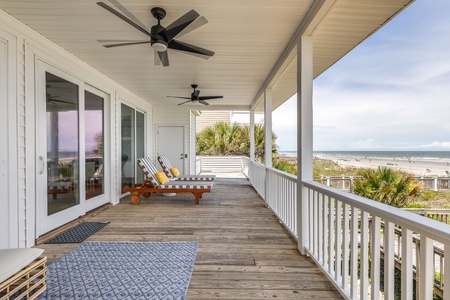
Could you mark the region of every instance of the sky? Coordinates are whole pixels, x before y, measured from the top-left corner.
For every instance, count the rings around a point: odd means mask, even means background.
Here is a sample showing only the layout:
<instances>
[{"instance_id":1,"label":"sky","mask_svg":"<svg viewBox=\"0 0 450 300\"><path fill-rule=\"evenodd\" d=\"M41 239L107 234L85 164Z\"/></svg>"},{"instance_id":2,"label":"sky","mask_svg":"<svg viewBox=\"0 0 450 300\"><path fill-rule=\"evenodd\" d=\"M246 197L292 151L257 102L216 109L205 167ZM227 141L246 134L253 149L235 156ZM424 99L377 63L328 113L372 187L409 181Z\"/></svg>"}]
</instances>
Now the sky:
<instances>
[{"instance_id":1,"label":"sky","mask_svg":"<svg viewBox=\"0 0 450 300\"><path fill-rule=\"evenodd\" d=\"M417 0L412 5L330 68L314 80L313 90L314 128L313 151L387 150L406 151L450 151L450 16L450 0ZM273 112L273 131L278 135L277 144L281 151L296 150L296 95Z\"/></svg>"}]
</instances>

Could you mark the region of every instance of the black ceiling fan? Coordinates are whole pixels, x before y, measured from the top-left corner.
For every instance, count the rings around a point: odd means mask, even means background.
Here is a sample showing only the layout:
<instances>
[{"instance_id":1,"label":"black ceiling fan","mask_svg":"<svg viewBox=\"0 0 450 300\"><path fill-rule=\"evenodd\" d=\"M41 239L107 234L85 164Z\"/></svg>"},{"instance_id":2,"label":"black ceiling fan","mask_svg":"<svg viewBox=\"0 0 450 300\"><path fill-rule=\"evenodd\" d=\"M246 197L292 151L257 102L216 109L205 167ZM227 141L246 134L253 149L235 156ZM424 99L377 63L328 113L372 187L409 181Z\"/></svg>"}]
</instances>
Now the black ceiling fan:
<instances>
[{"instance_id":1,"label":"black ceiling fan","mask_svg":"<svg viewBox=\"0 0 450 300\"><path fill-rule=\"evenodd\" d=\"M207 23L206 17L201 17L195 10L191 10L166 27L164 27L160 24L161 20L165 18L166 12L163 8L155 7L151 9L151 13L157 19L158 24L152 26L150 30L129 11L121 4L116 0L109 0L120 12L103 2L97 2L98 5L121 19L148 36L151 39L143 41L116 41L120 43L102 45L107 48L143 44L150 44L155 51L155 65L161 64L164 66L169 66L169 61L167 49L171 49L180 51L206 59L208 59L214 55L214 52L206 49L176 40L175 39ZM113 40L97 40L102 43L113 42Z\"/></svg>"},{"instance_id":2,"label":"black ceiling fan","mask_svg":"<svg viewBox=\"0 0 450 300\"><path fill-rule=\"evenodd\" d=\"M197 90L198 85L196 84L192 84L191 87L195 90L191 93L191 97L168 96L167 97L171 98L188 99L190 100L183 102L177 105L181 105L190 102L196 102L200 103L204 105L208 105L210 104L204 100L209 100L223 98L223 96L200 96L200 90Z\"/></svg>"}]
</instances>

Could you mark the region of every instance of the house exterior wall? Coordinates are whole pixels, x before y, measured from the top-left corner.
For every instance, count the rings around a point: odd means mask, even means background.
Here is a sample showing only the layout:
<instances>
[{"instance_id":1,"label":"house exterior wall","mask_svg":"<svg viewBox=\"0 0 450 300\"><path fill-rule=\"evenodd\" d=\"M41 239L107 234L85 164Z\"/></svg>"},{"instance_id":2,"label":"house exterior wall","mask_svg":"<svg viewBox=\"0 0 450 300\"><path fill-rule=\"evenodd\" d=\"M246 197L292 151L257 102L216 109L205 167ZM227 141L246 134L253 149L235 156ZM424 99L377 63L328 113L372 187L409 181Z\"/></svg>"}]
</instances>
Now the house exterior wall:
<instances>
[{"instance_id":1,"label":"house exterior wall","mask_svg":"<svg viewBox=\"0 0 450 300\"><path fill-rule=\"evenodd\" d=\"M153 112L154 126L153 130L154 132L154 136L157 137L157 128L160 126L184 126L184 153L188 155L188 159L184 159L184 169L188 173L191 169L190 162L192 155L190 150L191 144L191 134L190 130L191 126L191 112L189 108L181 107L154 106ZM153 147L153 154L154 152L153 160L156 161L157 152L158 146L156 142Z\"/></svg>"},{"instance_id":2,"label":"house exterior wall","mask_svg":"<svg viewBox=\"0 0 450 300\"><path fill-rule=\"evenodd\" d=\"M106 93L109 99L105 115L105 129L109 135L105 141L105 146L110 147L110 154L106 161L110 166L111 176L107 193L113 204L118 203L121 192L119 185L120 179L120 102L124 99L146 114L147 134L146 147L147 155L152 155L153 145L152 105L109 78L103 74L0 10L0 42L2 66L0 72L5 77L7 90L6 94L0 93L0 109L7 112L8 120L3 120L2 125L7 125L7 130L0 131L2 142L8 145L0 153L2 182L6 182L8 190L0 200L0 205L7 208L7 221L3 221L8 228L0 231L1 246L5 248L24 247L32 247L35 243L39 218L37 212L39 208L38 188L36 182L38 165L41 169L37 151L37 140L45 138L41 133L37 131L36 103L42 100L37 91L43 87L38 86L40 72L39 65L47 65L58 69L83 82L83 86L92 86ZM7 62L7 68L2 64ZM4 217L4 212L0 217Z\"/></svg>"},{"instance_id":3,"label":"house exterior wall","mask_svg":"<svg viewBox=\"0 0 450 300\"><path fill-rule=\"evenodd\" d=\"M204 110L206 111L201 111L200 115L197 117L196 124L196 131L199 132L205 128L213 125L217 122L224 122L229 124L231 122L230 111L212 111Z\"/></svg>"}]
</instances>

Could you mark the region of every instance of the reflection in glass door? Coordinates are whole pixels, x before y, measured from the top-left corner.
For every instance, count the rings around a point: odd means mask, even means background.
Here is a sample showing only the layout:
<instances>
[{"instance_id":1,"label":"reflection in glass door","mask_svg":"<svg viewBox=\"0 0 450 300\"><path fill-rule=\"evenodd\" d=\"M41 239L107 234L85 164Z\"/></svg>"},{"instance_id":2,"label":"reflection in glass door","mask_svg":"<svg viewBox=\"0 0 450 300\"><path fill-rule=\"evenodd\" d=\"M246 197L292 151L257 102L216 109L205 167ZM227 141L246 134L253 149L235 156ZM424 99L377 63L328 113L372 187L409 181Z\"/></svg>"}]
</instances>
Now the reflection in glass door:
<instances>
[{"instance_id":1,"label":"reflection in glass door","mask_svg":"<svg viewBox=\"0 0 450 300\"><path fill-rule=\"evenodd\" d=\"M140 169L137 171L136 159L145 156L145 130L144 126L145 122L145 115L122 103L121 108L121 157L122 161L121 164L122 182L121 187L132 187L137 182L142 183L144 177Z\"/></svg>"},{"instance_id":2,"label":"reflection in glass door","mask_svg":"<svg viewBox=\"0 0 450 300\"><path fill-rule=\"evenodd\" d=\"M91 199L97 196L104 194L104 167L103 163L104 159L104 139L103 135L104 129L104 99L101 97L88 91L85 91L85 154L85 186L86 200Z\"/></svg>"},{"instance_id":3,"label":"reflection in glass door","mask_svg":"<svg viewBox=\"0 0 450 300\"><path fill-rule=\"evenodd\" d=\"M77 85L50 73L46 73L46 118L47 178L47 214L48 216L77 205L80 203L78 178L79 170L79 146L78 87Z\"/></svg>"}]
</instances>

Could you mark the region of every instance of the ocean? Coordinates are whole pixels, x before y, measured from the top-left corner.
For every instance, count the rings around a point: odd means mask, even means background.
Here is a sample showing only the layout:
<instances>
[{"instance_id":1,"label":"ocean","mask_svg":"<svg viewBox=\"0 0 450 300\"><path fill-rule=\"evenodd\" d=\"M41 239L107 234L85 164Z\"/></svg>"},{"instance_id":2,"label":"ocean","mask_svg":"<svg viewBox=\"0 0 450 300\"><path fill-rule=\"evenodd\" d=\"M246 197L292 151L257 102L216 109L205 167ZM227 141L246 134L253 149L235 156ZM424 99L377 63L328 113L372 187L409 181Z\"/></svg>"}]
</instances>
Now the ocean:
<instances>
[{"instance_id":1,"label":"ocean","mask_svg":"<svg viewBox=\"0 0 450 300\"><path fill-rule=\"evenodd\" d=\"M341 158L371 158L386 159L393 160L391 159L404 160L427 161L440 162L450 162L450 151L314 151L313 154L316 157L320 158L321 156ZM279 151L280 154L284 156L296 156L296 151Z\"/></svg>"}]
</instances>

